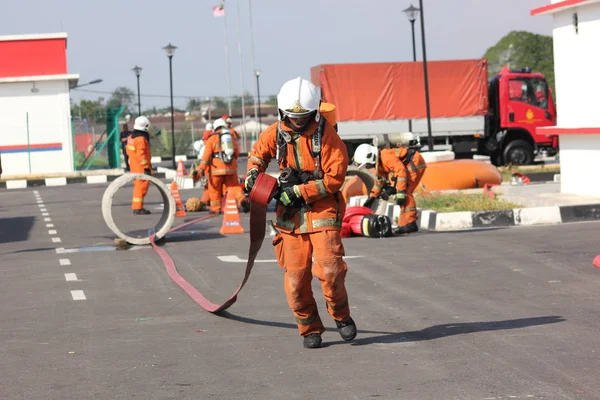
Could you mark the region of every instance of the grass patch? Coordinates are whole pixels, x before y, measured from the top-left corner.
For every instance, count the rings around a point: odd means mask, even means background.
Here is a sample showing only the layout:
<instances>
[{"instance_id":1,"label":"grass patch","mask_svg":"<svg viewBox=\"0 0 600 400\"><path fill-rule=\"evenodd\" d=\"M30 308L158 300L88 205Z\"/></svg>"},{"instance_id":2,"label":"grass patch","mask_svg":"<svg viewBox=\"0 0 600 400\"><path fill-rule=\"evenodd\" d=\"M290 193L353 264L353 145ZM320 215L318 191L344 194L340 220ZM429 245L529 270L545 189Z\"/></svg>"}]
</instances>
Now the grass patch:
<instances>
[{"instance_id":1,"label":"grass patch","mask_svg":"<svg viewBox=\"0 0 600 400\"><path fill-rule=\"evenodd\" d=\"M496 199L492 199L484 194L474 194L452 193L447 194L436 192L424 192L415 195L415 199L418 207L427 210L434 210L438 212L484 211L499 210L517 208L521 208L521 206L513 203Z\"/></svg>"}]
</instances>

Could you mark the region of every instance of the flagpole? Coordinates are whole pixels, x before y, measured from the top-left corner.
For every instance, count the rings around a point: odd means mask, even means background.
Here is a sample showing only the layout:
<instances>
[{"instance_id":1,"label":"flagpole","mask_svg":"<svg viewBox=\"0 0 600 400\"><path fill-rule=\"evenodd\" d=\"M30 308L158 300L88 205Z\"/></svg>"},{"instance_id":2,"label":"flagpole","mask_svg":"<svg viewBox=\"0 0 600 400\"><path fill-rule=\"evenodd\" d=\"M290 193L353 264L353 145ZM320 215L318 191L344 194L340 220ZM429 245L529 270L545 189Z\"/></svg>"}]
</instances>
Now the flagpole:
<instances>
[{"instance_id":1,"label":"flagpole","mask_svg":"<svg viewBox=\"0 0 600 400\"><path fill-rule=\"evenodd\" d=\"M240 17L240 2L241 1L237 0L237 23L238 45L238 49L240 61L240 68L241 90L241 96L242 118L242 141L243 139L242 147L242 151L246 153L246 140L245 117L245 110L244 87L244 75L243 62L241 40L241 31L240 24L241 26Z\"/></svg>"},{"instance_id":2,"label":"flagpole","mask_svg":"<svg viewBox=\"0 0 600 400\"><path fill-rule=\"evenodd\" d=\"M252 0L249 0L249 16L250 26L251 48L251 58L253 73L254 74L256 73L256 69L254 53L254 35L253 30L252 7ZM255 81L254 90L254 94L256 99L254 104L254 108L255 122L258 123L258 105L260 101L258 97L258 83L256 79ZM252 142L255 142L258 134L261 130L260 125L258 128L258 132L252 131Z\"/></svg>"},{"instance_id":3,"label":"flagpole","mask_svg":"<svg viewBox=\"0 0 600 400\"><path fill-rule=\"evenodd\" d=\"M226 71L228 90L228 112L231 117L232 112L231 103L231 84L229 64L228 47L227 21L227 12L223 12L224 22L224 27L225 49L225 57ZM225 3L223 0L223 5Z\"/></svg>"}]
</instances>

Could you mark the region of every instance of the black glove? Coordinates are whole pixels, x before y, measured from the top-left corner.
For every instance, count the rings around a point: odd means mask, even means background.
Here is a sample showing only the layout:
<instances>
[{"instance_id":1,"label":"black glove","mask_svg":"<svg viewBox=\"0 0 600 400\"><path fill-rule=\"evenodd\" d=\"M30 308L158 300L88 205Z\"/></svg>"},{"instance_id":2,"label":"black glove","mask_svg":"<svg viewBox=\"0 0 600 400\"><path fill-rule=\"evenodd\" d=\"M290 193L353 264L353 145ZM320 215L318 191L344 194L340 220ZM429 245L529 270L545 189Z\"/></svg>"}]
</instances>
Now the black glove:
<instances>
[{"instance_id":1,"label":"black glove","mask_svg":"<svg viewBox=\"0 0 600 400\"><path fill-rule=\"evenodd\" d=\"M376 198L374 197L369 197L365 202L363 205L365 207L370 208L374 202Z\"/></svg>"},{"instance_id":2,"label":"black glove","mask_svg":"<svg viewBox=\"0 0 600 400\"><path fill-rule=\"evenodd\" d=\"M304 199L296 192L299 192L297 184L293 186L290 186L284 189L281 193L279 197L280 202L286 207L301 206Z\"/></svg>"},{"instance_id":3,"label":"black glove","mask_svg":"<svg viewBox=\"0 0 600 400\"><path fill-rule=\"evenodd\" d=\"M396 204L400 206L402 206L406 204L406 193L405 191L401 191L396 193Z\"/></svg>"},{"instance_id":4,"label":"black glove","mask_svg":"<svg viewBox=\"0 0 600 400\"><path fill-rule=\"evenodd\" d=\"M247 193L250 193L254 185L259 174L259 171L256 169L251 169L247 174L244 187Z\"/></svg>"},{"instance_id":5,"label":"black glove","mask_svg":"<svg viewBox=\"0 0 600 400\"><path fill-rule=\"evenodd\" d=\"M149 175L152 176L152 174L151 169L147 168L145 170L144 168L144 173L145 175Z\"/></svg>"}]
</instances>

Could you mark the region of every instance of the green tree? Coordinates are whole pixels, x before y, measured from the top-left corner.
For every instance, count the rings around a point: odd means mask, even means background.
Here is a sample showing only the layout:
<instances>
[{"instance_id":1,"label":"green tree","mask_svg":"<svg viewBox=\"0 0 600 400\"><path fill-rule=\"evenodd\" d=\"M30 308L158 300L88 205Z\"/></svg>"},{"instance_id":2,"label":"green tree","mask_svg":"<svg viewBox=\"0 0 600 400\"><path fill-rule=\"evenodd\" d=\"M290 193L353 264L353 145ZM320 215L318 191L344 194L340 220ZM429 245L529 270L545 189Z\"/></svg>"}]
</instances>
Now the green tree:
<instances>
[{"instance_id":1,"label":"green tree","mask_svg":"<svg viewBox=\"0 0 600 400\"><path fill-rule=\"evenodd\" d=\"M200 110L202 103L200 99L198 98L191 98L187 100L186 110L190 112L197 110Z\"/></svg>"},{"instance_id":2,"label":"green tree","mask_svg":"<svg viewBox=\"0 0 600 400\"><path fill-rule=\"evenodd\" d=\"M71 114L72 118L76 118L87 119L93 121L101 120L106 118L106 108L103 97L99 97L96 101L82 99L79 103L73 103L71 106Z\"/></svg>"},{"instance_id":3,"label":"green tree","mask_svg":"<svg viewBox=\"0 0 600 400\"><path fill-rule=\"evenodd\" d=\"M269 105L277 105L277 97L275 95L271 95L264 103L264 104ZM261 104L263 104L262 102Z\"/></svg>"},{"instance_id":4,"label":"green tree","mask_svg":"<svg viewBox=\"0 0 600 400\"><path fill-rule=\"evenodd\" d=\"M227 100L221 97L213 97L212 100L212 104L214 104L215 108L220 110L227 109L228 109L228 105Z\"/></svg>"},{"instance_id":5,"label":"green tree","mask_svg":"<svg viewBox=\"0 0 600 400\"><path fill-rule=\"evenodd\" d=\"M254 101L253 97L249 92L245 92L244 95L244 105L247 106L252 106L254 105ZM232 107L235 108L241 108L242 105L241 96L234 96L232 99Z\"/></svg>"},{"instance_id":6,"label":"green tree","mask_svg":"<svg viewBox=\"0 0 600 400\"><path fill-rule=\"evenodd\" d=\"M490 76L497 74L507 63L511 69L529 67L535 72L543 73L547 80L550 87L554 90L555 86L553 49L553 40L551 36L540 35L524 31L512 31L501 39L498 43L488 49L484 56L488 61L488 71Z\"/></svg>"},{"instance_id":7,"label":"green tree","mask_svg":"<svg viewBox=\"0 0 600 400\"><path fill-rule=\"evenodd\" d=\"M121 106L125 106L125 113L129 113L134 103L134 92L130 89L126 87L117 87L113 92L110 98L107 103L107 107L115 107L117 108Z\"/></svg>"}]
</instances>

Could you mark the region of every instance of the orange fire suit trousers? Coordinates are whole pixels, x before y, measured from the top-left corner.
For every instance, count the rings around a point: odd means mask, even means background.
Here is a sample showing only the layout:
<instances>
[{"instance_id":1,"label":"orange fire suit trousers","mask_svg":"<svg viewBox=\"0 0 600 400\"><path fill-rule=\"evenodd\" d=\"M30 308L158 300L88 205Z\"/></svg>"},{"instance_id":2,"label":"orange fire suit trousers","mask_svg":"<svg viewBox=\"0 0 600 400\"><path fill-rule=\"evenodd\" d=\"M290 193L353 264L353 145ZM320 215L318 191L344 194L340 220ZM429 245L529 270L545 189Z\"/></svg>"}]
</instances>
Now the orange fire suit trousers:
<instances>
[{"instance_id":1,"label":"orange fire suit trousers","mask_svg":"<svg viewBox=\"0 0 600 400\"><path fill-rule=\"evenodd\" d=\"M295 317L300 335L305 336L312 333L323 333L325 329L319 316L311 285L313 274L320 280L328 311L333 319L341 321L346 320L350 315L347 293L345 286L345 278L347 271L347 266L343 259L344 251L339 231L330 230L303 234L285 233L279 233L273 242L278 263L285 270L284 281L284 287L288 303ZM312 261L314 256L314 266Z\"/></svg>"},{"instance_id":2,"label":"orange fire suit trousers","mask_svg":"<svg viewBox=\"0 0 600 400\"><path fill-rule=\"evenodd\" d=\"M409 171L409 176L406 194L406 202L401 208L401 212L398 223L398 226L405 226L413 222L417 222L417 209L415 200L413 194L419 183L426 169L420 169L415 171Z\"/></svg>"},{"instance_id":3,"label":"orange fire suit trousers","mask_svg":"<svg viewBox=\"0 0 600 400\"><path fill-rule=\"evenodd\" d=\"M233 189L236 195L236 201L239 203L238 197L245 197L243 191L237 191L236 187L240 187L238 176L234 174L227 175L209 175L208 182L208 193L210 200L210 212L219 212L221 209L222 196L231 188Z\"/></svg>"},{"instance_id":4,"label":"orange fire suit trousers","mask_svg":"<svg viewBox=\"0 0 600 400\"><path fill-rule=\"evenodd\" d=\"M133 188L132 209L135 210L144 209L144 198L148 191L150 182L143 180L135 180L133 184ZM130 164L130 169L132 173L144 173L144 165L138 165Z\"/></svg>"}]
</instances>

